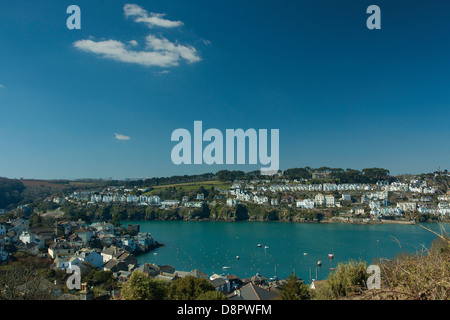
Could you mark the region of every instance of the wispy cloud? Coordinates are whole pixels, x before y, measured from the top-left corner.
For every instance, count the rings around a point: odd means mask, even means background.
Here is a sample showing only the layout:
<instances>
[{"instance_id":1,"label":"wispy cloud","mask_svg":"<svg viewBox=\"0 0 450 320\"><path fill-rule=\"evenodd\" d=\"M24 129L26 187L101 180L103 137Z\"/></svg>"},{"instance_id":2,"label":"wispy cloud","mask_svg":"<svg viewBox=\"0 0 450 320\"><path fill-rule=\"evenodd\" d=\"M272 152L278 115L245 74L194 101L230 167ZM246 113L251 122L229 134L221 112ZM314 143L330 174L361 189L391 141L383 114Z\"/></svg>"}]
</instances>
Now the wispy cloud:
<instances>
[{"instance_id":1,"label":"wispy cloud","mask_svg":"<svg viewBox=\"0 0 450 320\"><path fill-rule=\"evenodd\" d=\"M87 52L93 53L101 56L107 58L122 62L131 63L147 66L169 67L178 65L179 57L176 53L160 51L139 51L131 50L122 42L114 40L101 41L85 40L81 40L74 43L74 46L78 49Z\"/></svg>"},{"instance_id":2,"label":"wispy cloud","mask_svg":"<svg viewBox=\"0 0 450 320\"><path fill-rule=\"evenodd\" d=\"M147 48L155 51L167 54L174 55L178 57L186 60L191 63L196 62L201 60L197 53L197 51L194 47L190 46L186 46L178 44L175 44L164 38L158 38L153 35L149 35L146 39Z\"/></svg>"},{"instance_id":3,"label":"wispy cloud","mask_svg":"<svg viewBox=\"0 0 450 320\"><path fill-rule=\"evenodd\" d=\"M115 133L115 139L122 141L126 141L131 139L130 137L122 134Z\"/></svg>"},{"instance_id":4,"label":"wispy cloud","mask_svg":"<svg viewBox=\"0 0 450 320\"><path fill-rule=\"evenodd\" d=\"M124 12L126 17L134 17L134 21L140 23L144 23L150 27L158 26L156 27L171 28L178 27L184 24L180 21L173 21L164 19L165 14L159 13L150 13L141 7L135 4L125 4L124 8Z\"/></svg>"},{"instance_id":5,"label":"wispy cloud","mask_svg":"<svg viewBox=\"0 0 450 320\"><path fill-rule=\"evenodd\" d=\"M2 84L0 84L0 88L4 88L4 85Z\"/></svg>"},{"instance_id":6,"label":"wispy cloud","mask_svg":"<svg viewBox=\"0 0 450 320\"><path fill-rule=\"evenodd\" d=\"M92 38L85 40L79 40L74 43L74 47L80 50L98 55L105 58L127 63L131 63L146 66L170 67L177 66L182 60L191 63L200 61L201 59L196 49L192 46L175 43L161 36L157 37L151 34L146 37L145 50L135 50L139 43L135 40L131 40L127 42L123 42L115 40L96 41ZM125 4L124 9L125 17L134 17L136 22L146 23L150 27L156 26L166 28L171 28L183 25L182 21L172 21L163 19L164 14L149 13L144 9L137 5L131 4Z\"/></svg>"}]
</instances>

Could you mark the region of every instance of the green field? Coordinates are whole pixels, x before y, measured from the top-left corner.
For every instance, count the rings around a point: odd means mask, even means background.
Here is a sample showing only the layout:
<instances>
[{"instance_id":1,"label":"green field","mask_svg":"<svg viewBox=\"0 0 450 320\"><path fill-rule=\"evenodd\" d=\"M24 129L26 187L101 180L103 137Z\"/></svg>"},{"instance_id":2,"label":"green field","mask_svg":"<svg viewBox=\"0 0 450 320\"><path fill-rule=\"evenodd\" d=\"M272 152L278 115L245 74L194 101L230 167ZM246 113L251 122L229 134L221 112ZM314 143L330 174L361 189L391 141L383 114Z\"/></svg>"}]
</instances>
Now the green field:
<instances>
[{"instance_id":1,"label":"green field","mask_svg":"<svg viewBox=\"0 0 450 320\"><path fill-rule=\"evenodd\" d=\"M211 189L209 188L213 187L216 189L229 189L230 185L230 183L228 182L224 182L216 180L212 181L207 181L197 182L183 183L173 184L154 186L152 190L145 193L143 194L146 195L151 195L161 190L161 189L165 189L171 187L181 188L186 191L198 189L201 185L202 186L207 189Z\"/></svg>"}]
</instances>

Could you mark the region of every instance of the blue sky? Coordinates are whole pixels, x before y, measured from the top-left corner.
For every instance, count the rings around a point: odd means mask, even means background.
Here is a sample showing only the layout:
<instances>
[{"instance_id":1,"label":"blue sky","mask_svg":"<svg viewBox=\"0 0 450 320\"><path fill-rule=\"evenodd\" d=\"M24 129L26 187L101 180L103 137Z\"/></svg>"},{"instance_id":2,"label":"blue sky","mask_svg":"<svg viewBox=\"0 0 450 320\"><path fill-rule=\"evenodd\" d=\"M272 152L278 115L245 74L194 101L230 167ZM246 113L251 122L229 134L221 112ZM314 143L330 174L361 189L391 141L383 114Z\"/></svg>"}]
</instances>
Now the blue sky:
<instances>
[{"instance_id":1,"label":"blue sky","mask_svg":"<svg viewBox=\"0 0 450 320\"><path fill-rule=\"evenodd\" d=\"M280 129L280 169L309 166L314 167L326 166L359 169L376 166L389 169L393 174L428 172L449 167L450 47L450 4L445 1L374 1L354 0L332 1L192 0L138 1L1 1L0 9L0 175L12 178L134 178L215 172L221 169L258 170L261 165L173 165L170 155L175 143L170 141L171 133L179 127L193 131L193 121L202 120L204 129ZM66 8L73 3L81 8L81 30L68 30ZM373 3L381 8L381 30L368 30L366 8ZM115 134L130 138L119 140Z\"/></svg>"}]
</instances>

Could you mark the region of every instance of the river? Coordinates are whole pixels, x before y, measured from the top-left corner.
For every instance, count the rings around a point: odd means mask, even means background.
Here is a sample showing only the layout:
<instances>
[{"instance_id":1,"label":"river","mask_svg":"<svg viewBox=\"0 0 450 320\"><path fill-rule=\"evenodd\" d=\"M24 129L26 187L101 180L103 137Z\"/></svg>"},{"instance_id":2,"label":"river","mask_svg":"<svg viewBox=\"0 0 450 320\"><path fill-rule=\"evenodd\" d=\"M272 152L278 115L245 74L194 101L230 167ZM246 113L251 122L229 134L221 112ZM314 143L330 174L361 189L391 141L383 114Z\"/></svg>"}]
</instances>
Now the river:
<instances>
[{"instance_id":1,"label":"river","mask_svg":"<svg viewBox=\"0 0 450 320\"><path fill-rule=\"evenodd\" d=\"M210 221L200 222L176 221L142 221L122 224L139 224L141 231L151 233L154 239L165 245L147 254L138 256L138 263L150 262L160 265L170 265L181 271L188 271L198 269L210 275L214 273L223 274L234 274L242 278L250 277L258 273L267 278L275 276L281 279L287 277L293 271L308 284L312 279L323 280L338 263L352 259L361 259L369 264L375 263L381 258L391 259L402 252L413 253L429 247L436 236L430 232L415 225L392 224L366 225L339 223L322 224L318 223L266 222L214 222ZM440 230L440 224L428 224L435 232ZM449 232L449 224L443 224L444 228ZM317 261L322 261L322 265L318 268ZM334 258L330 259L328 254L333 254Z\"/></svg>"}]
</instances>

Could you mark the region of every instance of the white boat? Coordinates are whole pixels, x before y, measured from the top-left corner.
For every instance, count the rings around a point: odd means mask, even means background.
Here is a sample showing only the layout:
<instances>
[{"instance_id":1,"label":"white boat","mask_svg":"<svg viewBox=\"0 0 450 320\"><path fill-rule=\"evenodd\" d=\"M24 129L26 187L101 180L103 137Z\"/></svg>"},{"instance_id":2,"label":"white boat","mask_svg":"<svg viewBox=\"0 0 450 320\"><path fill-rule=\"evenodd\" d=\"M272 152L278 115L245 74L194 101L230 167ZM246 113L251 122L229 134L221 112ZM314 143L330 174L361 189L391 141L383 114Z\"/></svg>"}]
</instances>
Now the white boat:
<instances>
[{"instance_id":1,"label":"white boat","mask_svg":"<svg viewBox=\"0 0 450 320\"><path fill-rule=\"evenodd\" d=\"M231 269L232 268L228 266L225 266L221 268L225 270L227 269Z\"/></svg>"},{"instance_id":2,"label":"white boat","mask_svg":"<svg viewBox=\"0 0 450 320\"><path fill-rule=\"evenodd\" d=\"M262 247L262 245L260 244L258 244L258 247Z\"/></svg>"},{"instance_id":3,"label":"white boat","mask_svg":"<svg viewBox=\"0 0 450 320\"><path fill-rule=\"evenodd\" d=\"M317 264L319 266L323 265L322 264L322 261L318 261Z\"/></svg>"},{"instance_id":4,"label":"white boat","mask_svg":"<svg viewBox=\"0 0 450 320\"><path fill-rule=\"evenodd\" d=\"M263 248L267 249L270 247L266 246Z\"/></svg>"},{"instance_id":5,"label":"white boat","mask_svg":"<svg viewBox=\"0 0 450 320\"><path fill-rule=\"evenodd\" d=\"M241 257L237 256L236 255L236 259L239 259Z\"/></svg>"},{"instance_id":6,"label":"white boat","mask_svg":"<svg viewBox=\"0 0 450 320\"><path fill-rule=\"evenodd\" d=\"M305 256L309 254L306 252L303 253L304 257Z\"/></svg>"},{"instance_id":7,"label":"white boat","mask_svg":"<svg viewBox=\"0 0 450 320\"><path fill-rule=\"evenodd\" d=\"M334 258L334 254L328 254L329 258L332 259Z\"/></svg>"}]
</instances>

